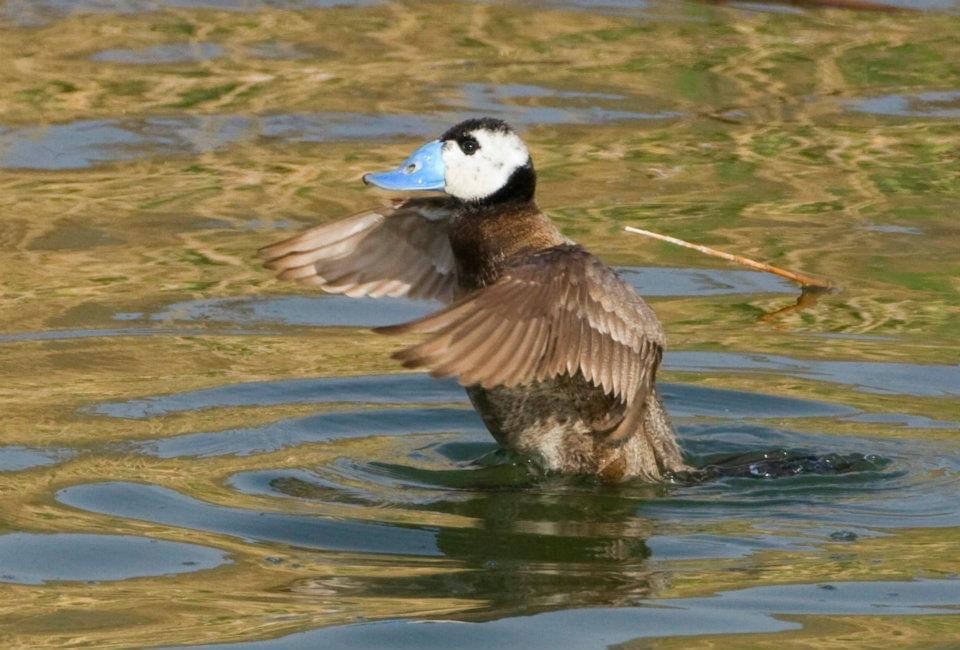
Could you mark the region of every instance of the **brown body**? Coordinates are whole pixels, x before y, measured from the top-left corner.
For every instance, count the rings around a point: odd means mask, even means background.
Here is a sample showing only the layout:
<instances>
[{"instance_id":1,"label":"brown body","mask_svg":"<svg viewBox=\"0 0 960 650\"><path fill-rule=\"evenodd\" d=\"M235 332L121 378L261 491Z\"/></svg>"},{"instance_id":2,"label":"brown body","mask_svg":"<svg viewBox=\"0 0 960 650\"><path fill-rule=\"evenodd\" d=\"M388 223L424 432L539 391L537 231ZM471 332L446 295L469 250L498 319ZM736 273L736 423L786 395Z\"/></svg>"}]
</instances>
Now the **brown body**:
<instances>
[{"instance_id":1,"label":"brown body","mask_svg":"<svg viewBox=\"0 0 960 650\"><path fill-rule=\"evenodd\" d=\"M573 242L563 236L551 221L531 201L504 206L499 210L479 209L456 210L450 220L449 241L456 263L458 288L460 293L485 287L499 279L504 262L507 258L543 250Z\"/></svg>"},{"instance_id":2,"label":"brown body","mask_svg":"<svg viewBox=\"0 0 960 650\"><path fill-rule=\"evenodd\" d=\"M515 387L500 386L487 389L479 385L467 386L467 394L488 429L500 445L536 459L545 469L565 473L599 475L606 480L616 481L633 476L660 478L664 473L686 470L663 404L655 390L645 404L639 432L623 440L611 442L607 439L624 417L625 403L583 378L582 371ZM484 210L462 212L451 219L450 239L456 262L459 293L481 289L499 279L501 269L509 258L570 243L532 201L492 214ZM655 455L650 456L648 444L639 444L645 436L655 446Z\"/></svg>"}]
</instances>

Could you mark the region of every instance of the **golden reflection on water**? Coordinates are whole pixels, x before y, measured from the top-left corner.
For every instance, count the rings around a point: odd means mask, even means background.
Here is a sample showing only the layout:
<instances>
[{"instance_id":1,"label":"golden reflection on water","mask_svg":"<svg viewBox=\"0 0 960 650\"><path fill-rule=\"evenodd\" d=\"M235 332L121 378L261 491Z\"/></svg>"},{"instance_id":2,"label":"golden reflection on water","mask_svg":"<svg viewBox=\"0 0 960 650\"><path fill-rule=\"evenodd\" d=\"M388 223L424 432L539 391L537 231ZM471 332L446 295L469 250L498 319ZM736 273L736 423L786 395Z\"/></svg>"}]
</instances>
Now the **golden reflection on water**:
<instances>
[{"instance_id":1,"label":"golden reflection on water","mask_svg":"<svg viewBox=\"0 0 960 650\"><path fill-rule=\"evenodd\" d=\"M146 117L249 116L234 141L187 154L156 143L131 146L122 162L56 170L0 170L0 331L10 334L123 327L116 314L157 314L170 304L202 298L294 294L301 289L276 283L259 268L251 252L289 229L344 215L383 199L358 185L361 172L402 160L415 138L370 138L309 143L262 136L263 116L326 112L398 115L444 115L478 110L464 84L528 84L595 97L511 96L501 102L530 120L525 132L540 170L541 202L569 234L616 264L719 268L714 259L622 234L623 225L634 224L833 279L842 289L798 310L785 294L653 299L674 348L780 354L801 358L960 364L960 228L960 135L956 116L886 116L854 110L861 98L960 90L960 18L938 14L885 15L823 10L795 15L678 3L652 3L647 18L500 4L402 2L308 11L261 10L246 12L173 9L150 13L69 15L35 27L0 24L0 162L12 149L9 133L25 127L36 142L49 126L108 119L150 135ZM97 445L259 425L336 408L337 404L234 407L184 412L140 420L113 420L88 412L91 405L251 381L395 371L387 354L397 343L354 329L262 326L233 331L231 324L138 322L144 328L169 328L165 334L0 342L0 445L90 449L56 465L0 474L2 530L111 532L190 542L229 551L234 563L194 574L91 584L0 585L0 634L8 648L89 644L98 647L252 639L362 619L510 614L470 594L377 595L364 590L371 580L476 571L469 558L379 558L357 553L321 553L67 508L53 498L62 487L105 480L147 482L225 506L275 511L277 500L241 494L224 483L239 471L322 466L343 457L389 461L444 436L344 440L244 456L160 460ZM636 589L662 596L683 596L757 584L909 578L956 574L957 530L916 528L815 552L774 550L718 562L670 561L630 568ZM871 393L790 376L667 373L668 380L840 403L874 412L904 413L948 421L960 419L956 399ZM769 638L821 644L833 633L839 647L896 633L905 644L958 638L930 617L900 617L867 624L853 617L807 617L813 629ZM480 530L484 517L395 507L366 508L313 500L282 506L329 517ZM145 48L179 42L220 44L224 53L204 61L145 65L92 61L102 50ZM957 431L802 418L790 422L793 431L953 441ZM537 124L537 110L581 108L587 106L660 115L657 119ZM635 592L566 603L565 594L529 588L531 608L628 602ZM687 647L760 643L753 635L662 642ZM255 47L281 42L293 58L264 58ZM625 515L631 535L648 536L654 522ZM199 121L195 138L216 143L217 128Z\"/></svg>"}]
</instances>

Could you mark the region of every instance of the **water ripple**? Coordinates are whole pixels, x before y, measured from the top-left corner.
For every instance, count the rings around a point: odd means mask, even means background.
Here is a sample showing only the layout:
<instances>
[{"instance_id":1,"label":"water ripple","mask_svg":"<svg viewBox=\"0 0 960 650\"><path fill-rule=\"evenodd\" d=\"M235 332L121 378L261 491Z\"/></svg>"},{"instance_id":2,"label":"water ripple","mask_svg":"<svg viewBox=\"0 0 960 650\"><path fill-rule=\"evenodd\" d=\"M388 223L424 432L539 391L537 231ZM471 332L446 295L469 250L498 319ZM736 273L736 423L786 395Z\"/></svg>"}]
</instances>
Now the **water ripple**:
<instances>
[{"instance_id":1,"label":"water ripple","mask_svg":"<svg viewBox=\"0 0 960 650\"><path fill-rule=\"evenodd\" d=\"M854 100L849 101L847 105L853 111L891 117L949 119L960 119L960 89L949 91L925 92L913 94L893 94Z\"/></svg>"},{"instance_id":2,"label":"water ripple","mask_svg":"<svg viewBox=\"0 0 960 650\"><path fill-rule=\"evenodd\" d=\"M0 472L12 472L55 464L71 456L72 452L62 449L36 449L19 446L5 446L0 448Z\"/></svg>"},{"instance_id":3,"label":"water ripple","mask_svg":"<svg viewBox=\"0 0 960 650\"><path fill-rule=\"evenodd\" d=\"M66 533L55 534L12 533L0 536L0 581L24 584L40 584L52 581L113 581L140 577L187 573L216 567L230 561L222 551L197 545L131 536Z\"/></svg>"},{"instance_id":4,"label":"water ripple","mask_svg":"<svg viewBox=\"0 0 960 650\"><path fill-rule=\"evenodd\" d=\"M258 427L190 434L136 443L132 446L142 453L162 458L191 457L210 457L226 455L246 455L269 452L306 443L385 435L401 435L412 432L444 432L477 433L486 431L478 415L471 409L394 409L381 411L360 411L323 414L281 421Z\"/></svg>"},{"instance_id":5,"label":"water ripple","mask_svg":"<svg viewBox=\"0 0 960 650\"><path fill-rule=\"evenodd\" d=\"M709 598L653 599L644 607L574 609L530 615L512 616L477 623L454 621L388 621L317 629L267 641L197 646L204 648L247 648L251 650L281 650L326 647L354 647L372 650L396 648L400 638L405 647L429 649L454 647L463 650L503 647L552 650L571 647L608 647L637 639L722 634L773 632L800 629L803 625L780 617L819 614L838 616L955 614L960 602L960 580L918 580L901 582L838 582L827 585L783 585L726 591Z\"/></svg>"},{"instance_id":6,"label":"water ripple","mask_svg":"<svg viewBox=\"0 0 960 650\"><path fill-rule=\"evenodd\" d=\"M716 352L676 351L667 353L665 363L670 369L691 372L729 372L768 373L848 385L862 392L880 394L900 394L927 397L951 397L960 396L960 365L943 365L856 361L844 361L800 359L776 355Z\"/></svg>"},{"instance_id":7,"label":"water ripple","mask_svg":"<svg viewBox=\"0 0 960 650\"><path fill-rule=\"evenodd\" d=\"M376 0L7 0L0 5L0 17L21 26L32 26L41 25L74 14L135 14L164 11L179 8L233 11L254 11L269 7L288 9L301 9L343 6L359 6L375 4Z\"/></svg>"},{"instance_id":8,"label":"water ripple","mask_svg":"<svg viewBox=\"0 0 960 650\"><path fill-rule=\"evenodd\" d=\"M436 136L450 125L475 114L476 106L466 111L432 113L428 116L409 114L370 114L339 112L295 113L254 116L232 115L145 117L116 120L82 120L61 124L0 129L0 167L14 169L80 169L103 163L132 160L159 155L193 155L218 150L231 144L264 138L293 142L316 143L334 141ZM670 120L679 117L679 113L668 111L647 112L615 109L583 104L584 99L608 103L617 97L600 94L570 93L537 86L468 84L462 88L467 97L484 98L484 112L506 119L519 128L545 124L589 124L627 120ZM511 100L533 97L550 97L573 106L520 105ZM628 105L626 97L618 99Z\"/></svg>"},{"instance_id":9,"label":"water ripple","mask_svg":"<svg viewBox=\"0 0 960 650\"><path fill-rule=\"evenodd\" d=\"M103 50L93 55L90 59L96 62L104 62L128 64L163 64L204 61L221 57L224 53L224 48L216 43L188 42L186 43L174 43L158 45L139 49L115 49Z\"/></svg>"},{"instance_id":10,"label":"water ripple","mask_svg":"<svg viewBox=\"0 0 960 650\"><path fill-rule=\"evenodd\" d=\"M301 548L381 554L428 556L439 555L434 532L426 528L405 527L374 523L335 521L318 517L246 510L213 505L163 487L127 482L107 482L79 485L61 490L57 494L57 500L66 505L87 511L234 536L253 542L277 542Z\"/></svg>"}]
</instances>

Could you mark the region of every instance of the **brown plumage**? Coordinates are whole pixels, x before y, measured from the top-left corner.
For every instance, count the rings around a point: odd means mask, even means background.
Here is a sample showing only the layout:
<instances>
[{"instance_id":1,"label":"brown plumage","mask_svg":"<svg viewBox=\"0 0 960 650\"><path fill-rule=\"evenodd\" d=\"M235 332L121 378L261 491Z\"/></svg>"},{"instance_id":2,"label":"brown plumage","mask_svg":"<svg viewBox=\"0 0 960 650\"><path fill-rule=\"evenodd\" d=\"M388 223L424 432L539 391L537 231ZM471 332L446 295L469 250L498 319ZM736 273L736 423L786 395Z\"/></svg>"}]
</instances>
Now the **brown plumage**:
<instances>
[{"instance_id":1,"label":"brown plumage","mask_svg":"<svg viewBox=\"0 0 960 650\"><path fill-rule=\"evenodd\" d=\"M455 377L463 386L499 444L533 456L549 471L595 474L608 481L636 477L652 480L686 469L654 383L664 347L664 333L653 311L617 274L595 257L563 236L532 200L533 187L511 188L517 173L497 192L498 200L459 201L455 198L408 199L388 209L362 213L329 225L320 226L259 252L282 279L292 279L351 296L401 296L439 299L447 304L441 310L412 322L376 329L383 334L420 334L421 341L394 354L407 368L422 368L439 377ZM532 164L521 180L533 184Z\"/></svg>"},{"instance_id":2,"label":"brown plumage","mask_svg":"<svg viewBox=\"0 0 960 650\"><path fill-rule=\"evenodd\" d=\"M488 390L497 386L511 387L580 372L586 380L623 402L628 410L642 410L662 354L664 339L662 330L652 310L606 266L579 246L564 243L538 252L506 258L498 280L482 290L470 292L445 309L413 322L376 329L386 334L415 333L431 335L423 342L395 355L408 368L428 367L435 376L455 376L465 385L477 385ZM611 434L616 441L630 432L617 430Z\"/></svg>"},{"instance_id":3,"label":"brown plumage","mask_svg":"<svg viewBox=\"0 0 960 650\"><path fill-rule=\"evenodd\" d=\"M392 207L362 212L342 220L310 229L294 237L260 249L257 254L265 260L265 267L277 272L278 278L319 287L325 291L356 297L404 296L415 299L436 299L446 302L451 299L456 285L455 263L448 239L449 200L441 198L396 202Z\"/></svg>"}]
</instances>

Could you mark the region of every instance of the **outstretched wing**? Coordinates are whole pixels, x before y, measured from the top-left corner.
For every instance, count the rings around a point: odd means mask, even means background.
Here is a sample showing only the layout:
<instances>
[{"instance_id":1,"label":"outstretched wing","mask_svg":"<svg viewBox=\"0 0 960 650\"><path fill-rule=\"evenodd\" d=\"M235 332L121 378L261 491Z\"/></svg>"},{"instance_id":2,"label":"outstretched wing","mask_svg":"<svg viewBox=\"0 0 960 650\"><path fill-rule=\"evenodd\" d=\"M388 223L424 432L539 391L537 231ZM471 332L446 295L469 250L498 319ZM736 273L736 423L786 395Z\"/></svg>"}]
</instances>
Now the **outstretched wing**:
<instances>
[{"instance_id":1,"label":"outstretched wing","mask_svg":"<svg viewBox=\"0 0 960 650\"><path fill-rule=\"evenodd\" d=\"M385 333L415 332L429 335L425 341L395 354L408 368L427 367L434 376L455 376L462 385L513 386L580 371L586 379L625 404L624 418L611 438L628 435L638 424L644 402L651 391L664 346L664 333L652 309L608 267L577 245L563 245L521 257L506 266L497 282L467 295L442 310L418 320L376 330Z\"/></svg>"},{"instance_id":2,"label":"outstretched wing","mask_svg":"<svg viewBox=\"0 0 960 650\"><path fill-rule=\"evenodd\" d=\"M336 222L315 227L287 240L262 248L258 252L266 267L277 272L279 278L316 286L328 292L357 297L404 296L417 299L436 299L447 303L452 299L456 283L454 258L448 239L448 224L451 213L446 198L408 199L392 207L360 213Z\"/></svg>"}]
</instances>

